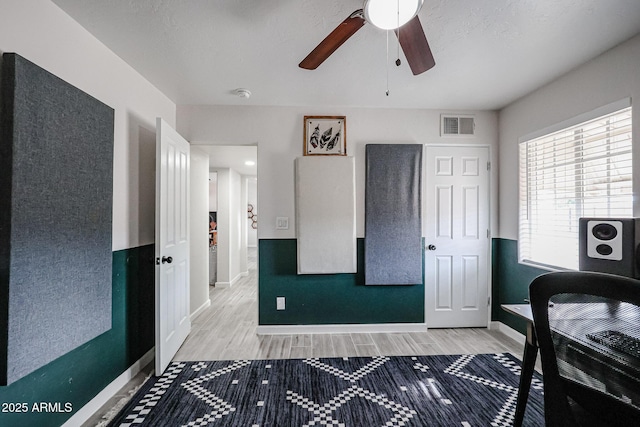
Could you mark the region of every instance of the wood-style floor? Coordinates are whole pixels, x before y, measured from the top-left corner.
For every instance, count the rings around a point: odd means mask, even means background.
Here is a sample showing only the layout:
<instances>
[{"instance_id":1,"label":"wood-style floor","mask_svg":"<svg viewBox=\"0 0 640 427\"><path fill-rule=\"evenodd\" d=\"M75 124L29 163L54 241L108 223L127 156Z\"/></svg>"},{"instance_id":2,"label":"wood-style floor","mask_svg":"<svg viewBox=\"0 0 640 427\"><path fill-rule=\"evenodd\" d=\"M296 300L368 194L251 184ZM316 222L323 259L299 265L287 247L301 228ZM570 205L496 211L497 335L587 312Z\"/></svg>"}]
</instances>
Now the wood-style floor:
<instances>
[{"instance_id":1,"label":"wood-style floor","mask_svg":"<svg viewBox=\"0 0 640 427\"><path fill-rule=\"evenodd\" d=\"M482 328L452 329L433 329L425 332L407 333L302 334L296 335L256 335L257 319L257 273L256 250L250 248L248 260L249 273L230 288L210 288L211 306L193 320L191 333L174 358L177 361L254 359L274 359L320 357L345 357L387 355L477 354L482 353L509 352L521 359L524 346L499 332ZM103 425L105 419L115 415L113 407L118 400L122 406L122 401L153 369L151 365L146 369L87 422L84 426Z\"/></svg>"},{"instance_id":2,"label":"wood-style floor","mask_svg":"<svg viewBox=\"0 0 640 427\"><path fill-rule=\"evenodd\" d=\"M230 288L210 288L211 307L193 321L191 333L177 354L175 360L281 359L286 358L365 356L386 355L420 355L511 352L520 358L523 346L499 332L481 328L457 329L433 329L426 332L408 333L360 333L342 334L256 335L257 319L257 278L255 248L249 254L249 273Z\"/></svg>"}]
</instances>

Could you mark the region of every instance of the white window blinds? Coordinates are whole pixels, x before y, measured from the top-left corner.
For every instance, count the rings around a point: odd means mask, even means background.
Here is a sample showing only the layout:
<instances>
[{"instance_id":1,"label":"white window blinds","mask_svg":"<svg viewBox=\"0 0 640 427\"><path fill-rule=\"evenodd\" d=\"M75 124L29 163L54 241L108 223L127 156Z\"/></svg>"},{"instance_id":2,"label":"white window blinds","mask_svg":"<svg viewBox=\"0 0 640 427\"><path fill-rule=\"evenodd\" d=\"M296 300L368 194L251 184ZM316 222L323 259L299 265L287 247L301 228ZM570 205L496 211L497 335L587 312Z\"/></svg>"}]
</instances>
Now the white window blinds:
<instances>
[{"instance_id":1,"label":"white window blinds","mask_svg":"<svg viewBox=\"0 0 640 427\"><path fill-rule=\"evenodd\" d=\"M570 269L578 269L578 218L583 217L632 217L632 109L628 107L545 135L520 142L520 165L519 188L520 192L519 261L549 266Z\"/></svg>"}]
</instances>

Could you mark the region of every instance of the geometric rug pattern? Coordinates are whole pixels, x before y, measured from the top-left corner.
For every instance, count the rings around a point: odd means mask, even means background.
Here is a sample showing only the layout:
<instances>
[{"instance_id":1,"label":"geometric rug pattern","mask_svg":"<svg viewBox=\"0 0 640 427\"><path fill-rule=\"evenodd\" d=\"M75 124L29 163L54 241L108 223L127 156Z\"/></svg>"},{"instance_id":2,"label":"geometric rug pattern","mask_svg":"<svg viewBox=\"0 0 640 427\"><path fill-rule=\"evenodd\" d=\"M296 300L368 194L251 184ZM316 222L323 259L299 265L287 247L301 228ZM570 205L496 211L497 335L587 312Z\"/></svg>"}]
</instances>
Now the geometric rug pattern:
<instances>
[{"instance_id":1,"label":"geometric rug pattern","mask_svg":"<svg viewBox=\"0 0 640 427\"><path fill-rule=\"evenodd\" d=\"M498 354L368 357L178 362L171 363L163 376L149 379L109 425L114 427L149 426L227 427L326 426L346 427L455 426L511 426L513 422L521 364L512 354ZM524 426L544 426L542 383L540 374L535 372L525 413Z\"/></svg>"}]
</instances>

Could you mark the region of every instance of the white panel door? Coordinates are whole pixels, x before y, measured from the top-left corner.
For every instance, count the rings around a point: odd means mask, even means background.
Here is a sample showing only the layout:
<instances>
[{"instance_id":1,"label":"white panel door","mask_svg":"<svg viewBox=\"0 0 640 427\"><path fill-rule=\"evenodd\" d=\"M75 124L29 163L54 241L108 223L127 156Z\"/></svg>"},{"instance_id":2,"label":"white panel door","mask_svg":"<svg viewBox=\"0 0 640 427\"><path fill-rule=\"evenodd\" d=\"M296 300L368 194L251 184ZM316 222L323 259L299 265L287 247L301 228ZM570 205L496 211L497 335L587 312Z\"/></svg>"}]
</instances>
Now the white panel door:
<instances>
[{"instance_id":1,"label":"white panel door","mask_svg":"<svg viewBox=\"0 0 640 427\"><path fill-rule=\"evenodd\" d=\"M425 260L425 319L428 327L486 327L488 323L488 282L490 241L489 236L489 147L451 146L426 146L425 160L425 195L424 200Z\"/></svg>"},{"instance_id":2,"label":"white panel door","mask_svg":"<svg viewBox=\"0 0 640 427\"><path fill-rule=\"evenodd\" d=\"M156 319L155 323L156 335L156 375L162 374L190 332L189 265L189 184L190 150L189 143L159 117L157 121L156 212L156 289L155 293L156 303Z\"/></svg>"}]
</instances>

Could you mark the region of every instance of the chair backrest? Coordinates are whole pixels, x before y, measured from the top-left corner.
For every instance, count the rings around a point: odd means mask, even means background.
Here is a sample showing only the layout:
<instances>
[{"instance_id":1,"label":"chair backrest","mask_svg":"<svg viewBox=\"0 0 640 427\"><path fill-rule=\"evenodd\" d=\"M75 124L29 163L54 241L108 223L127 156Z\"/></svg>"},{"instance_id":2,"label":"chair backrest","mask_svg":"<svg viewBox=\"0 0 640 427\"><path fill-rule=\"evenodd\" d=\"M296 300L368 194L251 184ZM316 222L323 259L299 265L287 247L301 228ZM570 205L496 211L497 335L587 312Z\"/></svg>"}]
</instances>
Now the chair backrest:
<instances>
[{"instance_id":1,"label":"chair backrest","mask_svg":"<svg viewBox=\"0 0 640 427\"><path fill-rule=\"evenodd\" d=\"M631 425L640 426L640 281L624 277L601 273L585 272L555 272L540 276L531 283L529 291L536 333L542 361L545 400L545 417L547 426L567 426L576 424L567 396L579 404L583 409L611 425Z\"/></svg>"}]
</instances>

